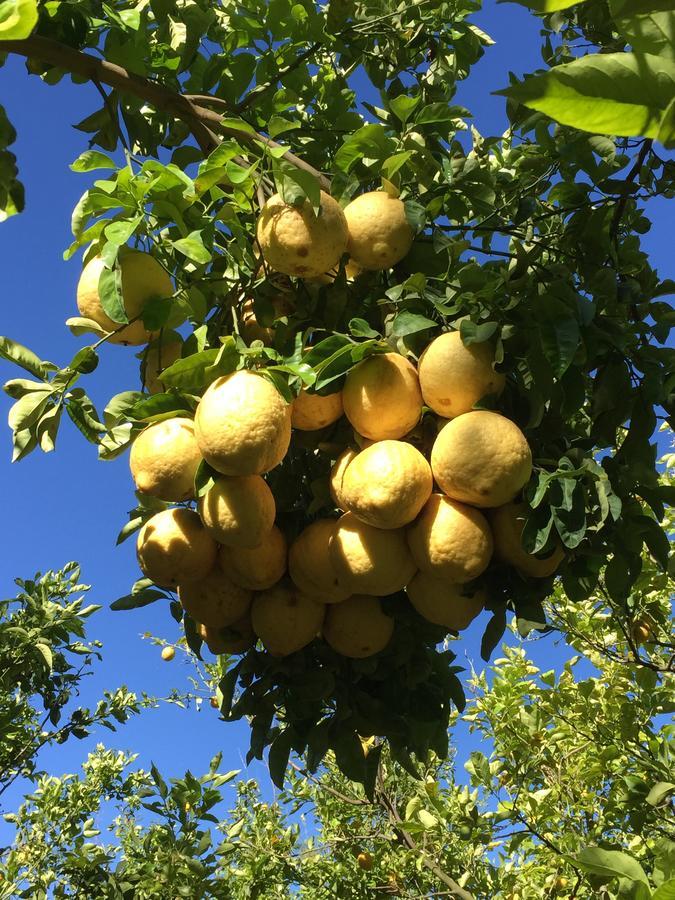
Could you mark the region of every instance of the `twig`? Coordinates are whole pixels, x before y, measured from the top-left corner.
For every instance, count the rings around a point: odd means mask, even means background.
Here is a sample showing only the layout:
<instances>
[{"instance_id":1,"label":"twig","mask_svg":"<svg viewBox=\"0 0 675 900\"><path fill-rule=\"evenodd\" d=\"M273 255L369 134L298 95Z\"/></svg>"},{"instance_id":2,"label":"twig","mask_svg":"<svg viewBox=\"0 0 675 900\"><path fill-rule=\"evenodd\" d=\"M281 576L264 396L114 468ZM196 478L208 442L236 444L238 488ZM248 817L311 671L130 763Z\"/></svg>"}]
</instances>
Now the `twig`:
<instances>
[{"instance_id":1,"label":"twig","mask_svg":"<svg viewBox=\"0 0 675 900\"><path fill-rule=\"evenodd\" d=\"M293 63L278 71L275 79L264 85L260 85L250 91L246 97L235 106L235 112L240 113L266 93L273 89L281 79L298 68L321 47L321 42L315 42L298 56Z\"/></svg>"},{"instance_id":2,"label":"twig","mask_svg":"<svg viewBox=\"0 0 675 900\"><path fill-rule=\"evenodd\" d=\"M646 157L652 147L653 139L646 139L643 142L634 164L624 180L625 188L620 199L617 203L610 225L609 232L610 238L615 245L616 243L620 224L629 196L629 186L639 174Z\"/></svg>"}]
</instances>

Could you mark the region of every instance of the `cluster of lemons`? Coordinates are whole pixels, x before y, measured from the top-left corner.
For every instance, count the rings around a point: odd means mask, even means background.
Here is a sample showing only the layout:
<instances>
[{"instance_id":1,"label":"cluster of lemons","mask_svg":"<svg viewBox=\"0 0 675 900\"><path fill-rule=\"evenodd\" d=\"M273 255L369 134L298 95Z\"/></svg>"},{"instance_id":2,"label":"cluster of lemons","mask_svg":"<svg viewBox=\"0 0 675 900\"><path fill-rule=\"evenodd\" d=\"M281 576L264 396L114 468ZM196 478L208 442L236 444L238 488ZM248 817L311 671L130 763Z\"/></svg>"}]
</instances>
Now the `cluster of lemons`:
<instances>
[{"instance_id":1,"label":"cluster of lemons","mask_svg":"<svg viewBox=\"0 0 675 900\"><path fill-rule=\"evenodd\" d=\"M416 365L396 351L369 356L348 373L342 389L325 396L303 390L290 405L260 371L243 369L215 380L202 395L193 420L179 416L151 424L134 440L129 461L137 490L173 504L194 500L194 478L202 459L219 475L193 508L179 505L157 513L142 526L136 546L142 572L158 586L175 589L185 610L197 623L202 637L213 653L242 653L259 639L271 654L282 657L303 648L319 635L338 653L351 658L369 657L388 646L395 624L379 599L405 589L415 609L429 621L454 631L465 629L486 603L483 592L466 587L485 571L494 555L530 577L551 576L564 556L559 546L545 560L526 553L521 544L524 507L516 500L530 477L533 459L525 436L511 420L496 412L474 408L483 397L502 393L505 378L495 371L492 350L486 342L465 346L457 331L443 333L430 342ZM289 276L308 278L324 276L348 251L353 269L388 269L405 256L414 240L402 202L381 191L359 196L343 209L323 192L319 216L308 201L293 207L276 195L266 202L257 225L257 238L266 265ZM314 431L337 422L344 414L354 430L354 443L331 462L330 491L338 515L316 519L289 543L276 523L275 498L264 476L283 461L295 431ZM122 262L122 294L130 317L148 293L167 292L166 274L151 256L130 251ZM111 331L115 323L102 321L98 285L102 264L96 257L85 267L78 292L80 311ZM420 449L415 432L426 406L437 424L434 440ZM123 343L140 343L154 338L136 321L115 335ZM269 340L271 335L258 327L256 339ZM252 310L248 309L248 327L256 327Z\"/></svg>"}]
</instances>

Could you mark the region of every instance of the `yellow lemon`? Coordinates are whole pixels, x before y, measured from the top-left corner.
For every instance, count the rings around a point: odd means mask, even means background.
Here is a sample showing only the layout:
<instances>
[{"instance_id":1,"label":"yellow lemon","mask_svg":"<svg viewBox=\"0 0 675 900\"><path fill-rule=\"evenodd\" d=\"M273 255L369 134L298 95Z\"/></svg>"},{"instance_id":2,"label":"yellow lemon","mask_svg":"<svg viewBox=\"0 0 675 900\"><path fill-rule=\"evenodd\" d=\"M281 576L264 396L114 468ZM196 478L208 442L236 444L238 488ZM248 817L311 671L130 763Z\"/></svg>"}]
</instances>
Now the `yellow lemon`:
<instances>
[{"instance_id":1,"label":"yellow lemon","mask_svg":"<svg viewBox=\"0 0 675 900\"><path fill-rule=\"evenodd\" d=\"M305 199L298 207L285 203L279 194L275 194L265 203L257 223L256 233L265 261L274 269L287 275L309 278L319 276L336 266L347 248L348 233L345 215L337 202L322 190L319 215L315 214L310 201Z\"/></svg>"},{"instance_id":2,"label":"yellow lemon","mask_svg":"<svg viewBox=\"0 0 675 900\"><path fill-rule=\"evenodd\" d=\"M494 507L501 506L512 500L528 481L532 470L532 456L526 438L515 423L498 413L476 409L448 422L439 433L431 452L431 467L437 484L449 497L477 507Z\"/></svg>"},{"instance_id":3,"label":"yellow lemon","mask_svg":"<svg viewBox=\"0 0 675 900\"><path fill-rule=\"evenodd\" d=\"M221 477L199 500L199 512L207 530L218 542L227 546L241 548L256 548L268 538L274 522L276 511L274 498L269 486L259 474L236 477Z\"/></svg>"},{"instance_id":4,"label":"yellow lemon","mask_svg":"<svg viewBox=\"0 0 675 900\"><path fill-rule=\"evenodd\" d=\"M311 642L317 635L323 622L325 607L291 586L278 585L256 595L252 607L251 616L254 632L271 655L283 657L299 650Z\"/></svg>"},{"instance_id":5,"label":"yellow lemon","mask_svg":"<svg viewBox=\"0 0 675 900\"><path fill-rule=\"evenodd\" d=\"M175 656L175 649L171 646L166 646L162 648L161 657L163 661L172 661Z\"/></svg>"},{"instance_id":6,"label":"yellow lemon","mask_svg":"<svg viewBox=\"0 0 675 900\"><path fill-rule=\"evenodd\" d=\"M252 598L251 592L234 584L217 564L207 576L199 580L179 585L179 599L184 609L195 621L212 628L218 629L236 622L246 614L250 606Z\"/></svg>"},{"instance_id":7,"label":"yellow lemon","mask_svg":"<svg viewBox=\"0 0 675 900\"><path fill-rule=\"evenodd\" d=\"M351 260L364 269L380 270L392 267L408 253L413 243L414 233L407 219L404 204L400 199L392 197L383 191L371 191L358 196L346 206L344 212L349 230L349 243L348 248Z\"/></svg>"},{"instance_id":8,"label":"yellow lemon","mask_svg":"<svg viewBox=\"0 0 675 900\"><path fill-rule=\"evenodd\" d=\"M477 591L464 595L460 585L439 579L424 572L418 572L407 586L406 591L411 602L419 614L432 623L443 626L450 630L457 631L464 630L483 609L486 597L483 591Z\"/></svg>"},{"instance_id":9,"label":"yellow lemon","mask_svg":"<svg viewBox=\"0 0 675 900\"><path fill-rule=\"evenodd\" d=\"M401 441L383 440L361 451L349 465L343 478L342 491L348 509L364 522L382 529L399 528L412 522L422 509L432 492L433 480L429 464L419 451L410 444Z\"/></svg>"},{"instance_id":10,"label":"yellow lemon","mask_svg":"<svg viewBox=\"0 0 675 900\"><path fill-rule=\"evenodd\" d=\"M256 316L253 298L249 298L243 302L240 314L239 328L240 334L244 341L249 344L256 340L260 340L266 345L271 345L274 337L274 327L261 325ZM294 305L290 296L285 294L280 294L271 299L272 309L272 318L274 322L278 319L291 314L294 310Z\"/></svg>"},{"instance_id":11,"label":"yellow lemon","mask_svg":"<svg viewBox=\"0 0 675 900\"><path fill-rule=\"evenodd\" d=\"M219 552L219 560L221 567L235 584L248 589L258 591L270 588L280 580L286 571L287 559L287 543L283 534L275 524L257 547L249 548L239 547L235 548L224 546Z\"/></svg>"},{"instance_id":12,"label":"yellow lemon","mask_svg":"<svg viewBox=\"0 0 675 900\"><path fill-rule=\"evenodd\" d=\"M154 257L144 252L123 248L119 256L119 266L121 274L121 290L124 307L129 320L140 314L150 299L171 297L174 291L170 276ZM91 258L84 268L77 286L77 306L81 315L98 323L103 330L111 332L120 327L120 323L115 322L104 312L99 295L99 281L104 268L103 260L99 256ZM110 343L136 345L148 342L154 336L146 330L141 319L137 319L117 334L108 339Z\"/></svg>"},{"instance_id":13,"label":"yellow lemon","mask_svg":"<svg viewBox=\"0 0 675 900\"><path fill-rule=\"evenodd\" d=\"M184 508L173 508L156 513L141 528L137 541L137 553L139 564L144 574L159 586L171 588L181 583L206 577L216 562L217 545L205 529L198 515L191 510Z\"/></svg>"},{"instance_id":14,"label":"yellow lemon","mask_svg":"<svg viewBox=\"0 0 675 900\"><path fill-rule=\"evenodd\" d=\"M366 871L371 870L373 866L373 859L372 855L368 851L364 851L359 853L357 857L357 862L360 868Z\"/></svg>"},{"instance_id":15,"label":"yellow lemon","mask_svg":"<svg viewBox=\"0 0 675 900\"><path fill-rule=\"evenodd\" d=\"M486 343L474 343L465 347L458 330L441 335L431 342L420 358L418 368L420 385L425 404L437 414L446 418L453 418L470 411L479 400L487 395L500 395L504 388L505 378L493 369L494 357L491 346Z\"/></svg>"},{"instance_id":16,"label":"yellow lemon","mask_svg":"<svg viewBox=\"0 0 675 900\"><path fill-rule=\"evenodd\" d=\"M383 596L391 594L402 589L413 576L417 568L407 545L404 529L379 529L360 521L352 512L347 512L338 520L335 534L330 542L330 556L340 584L351 592Z\"/></svg>"},{"instance_id":17,"label":"yellow lemon","mask_svg":"<svg viewBox=\"0 0 675 900\"><path fill-rule=\"evenodd\" d=\"M199 623L197 629L198 633L213 655L229 654L233 655L243 653L255 644L255 635L251 626L250 611L232 624L219 628L213 628Z\"/></svg>"},{"instance_id":18,"label":"yellow lemon","mask_svg":"<svg viewBox=\"0 0 675 900\"><path fill-rule=\"evenodd\" d=\"M338 653L349 658L363 658L371 656L381 651L388 645L394 631L394 620L382 611L381 603L378 597L359 595L353 595L341 603L331 606L327 611L323 631L324 640Z\"/></svg>"},{"instance_id":19,"label":"yellow lemon","mask_svg":"<svg viewBox=\"0 0 675 900\"><path fill-rule=\"evenodd\" d=\"M324 396L316 393L309 393L303 388L298 397L294 400L292 408L292 427L305 431L311 431L323 428L334 423L342 416L343 410L342 392L338 391Z\"/></svg>"},{"instance_id":20,"label":"yellow lemon","mask_svg":"<svg viewBox=\"0 0 675 900\"><path fill-rule=\"evenodd\" d=\"M477 510L439 494L432 494L417 520L408 528L408 541L415 563L419 569L438 578L462 584L475 578L483 572L489 563L493 549L492 535L485 516Z\"/></svg>"},{"instance_id":21,"label":"yellow lemon","mask_svg":"<svg viewBox=\"0 0 675 900\"><path fill-rule=\"evenodd\" d=\"M180 335L174 332L170 332L166 336L162 334L150 344L143 358L141 369L142 381L146 390L151 394L163 393L165 388L158 376L181 357L183 341Z\"/></svg>"},{"instance_id":22,"label":"yellow lemon","mask_svg":"<svg viewBox=\"0 0 675 900\"><path fill-rule=\"evenodd\" d=\"M339 456L335 462L331 470L329 480L330 494L337 508L346 510L347 508L342 488L345 474L348 466L357 455L357 451L347 447Z\"/></svg>"},{"instance_id":23,"label":"yellow lemon","mask_svg":"<svg viewBox=\"0 0 675 900\"><path fill-rule=\"evenodd\" d=\"M176 417L152 424L141 432L132 444L129 461L132 477L138 490L166 501L182 501L194 497L194 478L202 458L194 435L194 424L189 418Z\"/></svg>"},{"instance_id":24,"label":"yellow lemon","mask_svg":"<svg viewBox=\"0 0 675 900\"><path fill-rule=\"evenodd\" d=\"M329 547L337 526L337 519L317 519L305 528L291 545L289 553L289 574L298 589L318 602L329 603L336 603L345 599L351 593L339 584L330 556Z\"/></svg>"},{"instance_id":25,"label":"yellow lemon","mask_svg":"<svg viewBox=\"0 0 675 900\"><path fill-rule=\"evenodd\" d=\"M522 573L537 578L543 578L552 575L557 569L564 558L564 552L559 542L548 557L543 558L527 553L522 546L522 534L527 514L527 509L524 504L510 503L490 511L490 521L493 533L496 556Z\"/></svg>"},{"instance_id":26,"label":"yellow lemon","mask_svg":"<svg viewBox=\"0 0 675 900\"><path fill-rule=\"evenodd\" d=\"M207 389L198 405L195 417L195 435L202 455L213 468L226 475L244 475L263 474L279 464L288 450L291 432L291 408L268 379L249 371L242 370L217 379Z\"/></svg>"},{"instance_id":27,"label":"yellow lemon","mask_svg":"<svg viewBox=\"0 0 675 900\"><path fill-rule=\"evenodd\" d=\"M351 424L360 435L373 440L400 439L416 425L420 417L423 403L416 369L407 359L396 353L376 354L361 362L347 374L343 391L344 411Z\"/></svg>"}]
</instances>

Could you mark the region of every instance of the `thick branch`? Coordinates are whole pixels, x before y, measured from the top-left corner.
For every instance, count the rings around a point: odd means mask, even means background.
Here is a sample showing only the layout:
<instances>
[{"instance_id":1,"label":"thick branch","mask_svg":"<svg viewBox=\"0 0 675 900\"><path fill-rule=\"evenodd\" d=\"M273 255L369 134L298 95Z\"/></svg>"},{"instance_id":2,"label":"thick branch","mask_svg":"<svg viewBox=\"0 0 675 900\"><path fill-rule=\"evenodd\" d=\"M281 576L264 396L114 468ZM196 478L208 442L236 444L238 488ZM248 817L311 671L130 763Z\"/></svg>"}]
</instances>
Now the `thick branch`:
<instances>
[{"instance_id":1,"label":"thick branch","mask_svg":"<svg viewBox=\"0 0 675 900\"><path fill-rule=\"evenodd\" d=\"M225 124L221 115L217 112L194 102L189 97L164 86L157 82L131 72L118 65L72 48L48 38L34 35L24 40L2 42L1 50L46 62L96 83L105 84L122 93L135 96L152 104L155 108L188 124L203 153L207 156L217 145L212 131L251 144L260 143L272 149L281 147L278 143L265 136L230 123ZM288 150L284 158L293 165L317 177L323 189L328 190L331 184L319 171Z\"/></svg>"}]
</instances>

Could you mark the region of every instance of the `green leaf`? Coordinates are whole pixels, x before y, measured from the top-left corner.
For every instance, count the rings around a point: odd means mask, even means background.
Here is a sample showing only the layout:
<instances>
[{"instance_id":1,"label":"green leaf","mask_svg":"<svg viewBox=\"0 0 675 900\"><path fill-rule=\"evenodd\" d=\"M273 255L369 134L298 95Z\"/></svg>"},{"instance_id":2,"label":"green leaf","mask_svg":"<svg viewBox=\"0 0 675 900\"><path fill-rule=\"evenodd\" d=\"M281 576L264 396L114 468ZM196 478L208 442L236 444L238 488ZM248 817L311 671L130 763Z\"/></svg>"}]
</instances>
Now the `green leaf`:
<instances>
[{"instance_id":1,"label":"green leaf","mask_svg":"<svg viewBox=\"0 0 675 900\"><path fill-rule=\"evenodd\" d=\"M51 648L43 643L39 642L35 644L35 648L39 651L43 658L50 672L53 668L53 656Z\"/></svg>"},{"instance_id":2,"label":"green leaf","mask_svg":"<svg viewBox=\"0 0 675 900\"><path fill-rule=\"evenodd\" d=\"M0 336L0 356L11 362L15 363L33 375L46 380L50 371L56 370L56 366L46 361L41 360L37 355L27 348L7 337Z\"/></svg>"},{"instance_id":3,"label":"green leaf","mask_svg":"<svg viewBox=\"0 0 675 900\"><path fill-rule=\"evenodd\" d=\"M534 12L542 15L564 10L581 3L585 2L585 0L512 0L520 5L524 6ZM507 2L507 0L498 0L499 3Z\"/></svg>"},{"instance_id":4,"label":"green leaf","mask_svg":"<svg viewBox=\"0 0 675 900\"><path fill-rule=\"evenodd\" d=\"M668 149L672 149L675 144L675 97L673 99L664 112L659 125L657 136L657 140L663 144Z\"/></svg>"},{"instance_id":5,"label":"green leaf","mask_svg":"<svg viewBox=\"0 0 675 900\"><path fill-rule=\"evenodd\" d=\"M362 337L375 339L380 337L380 334L371 327L367 321L361 318L354 318L350 320L348 327L351 334L356 337Z\"/></svg>"},{"instance_id":6,"label":"green leaf","mask_svg":"<svg viewBox=\"0 0 675 900\"><path fill-rule=\"evenodd\" d=\"M670 782L657 782L650 790L646 798L645 799L647 803L655 807L661 805L675 790L675 784Z\"/></svg>"},{"instance_id":7,"label":"green leaf","mask_svg":"<svg viewBox=\"0 0 675 900\"><path fill-rule=\"evenodd\" d=\"M523 82L498 92L531 108L544 113L557 121L584 131L621 136L640 136L658 138L661 119L675 92L675 61L651 54L622 53L588 55L572 62L558 66L545 73L528 77Z\"/></svg>"},{"instance_id":8,"label":"green leaf","mask_svg":"<svg viewBox=\"0 0 675 900\"><path fill-rule=\"evenodd\" d=\"M675 879L669 879L669 880L661 884L652 894L651 900L675 900Z\"/></svg>"},{"instance_id":9,"label":"green leaf","mask_svg":"<svg viewBox=\"0 0 675 900\"><path fill-rule=\"evenodd\" d=\"M37 0L3 0L0 4L0 41L7 40L22 40L28 38L36 25L38 19Z\"/></svg>"},{"instance_id":10,"label":"green leaf","mask_svg":"<svg viewBox=\"0 0 675 900\"><path fill-rule=\"evenodd\" d=\"M285 774L288 764L291 749L292 737L290 729L286 728L277 735L270 747L268 758L268 766L272 782L281 790L283 790Z\"/></svg>"},{"instance_id":11,"label":"green leaf","mask_svg":"<svg viewBox=\"0 0 675 900\"><path fill-rule=\"evenodd\" d=\"M70 169L75 172L86 172L98 169L116 169L117 165L109 156L99 151L91 150L86 150L70 165Z\"/></svg>"},{"instance_id":12,"label":"green leaf","mask_svg":"<svg viewBox=\"0 0 675 900\"><path fill-rule=\"evenodd\" d=\"M173 242L173 247L190 259L199 264L206 264L210 262L212 258L212 253L204 245L201 232L197 231L193 231L186 237Z\"/></svg>"},{"instance_id":13,"label":"green leaf","mask_svg":"<svg viewBox=\"0 0 675 900\"><path fill-rule=\"evenodd\" d=\"M402 94L389 100L389 107L404 125L412 113L417 107L421 100L421 96L411 97Z\"/></svg>"},{"instance_id":14,"label":"green leaf","mask_svg":"<svg viewBox=\"0 0 675 900\"><path fill-rule=\"evenodd\" d=\"M200 390L208 385L217 375L209 376L208 372L213 366L219 354L219 349L208 349L178 360L170 366L163 370L159 376L160 381L167 387L172 387L187 391Z\"/></svg>"},{"instance_id":15,"label":"green leaf","mask_svg":"<svg viewBox=\"0 0 675 900\"><path fill-rule=\"evenodd\" d=\"M481 343L491 339L497 330L498 326L497 322L485 322L477 324L470 319L466 318L460 322L460 334L462 342L465 346L469 346L474 343Z\"/></svg>"},{"instance_id":16,"label":"green leaf","mask_svg":"<svg viewBox=\"0 0 675 900\"><path fill-rule=\"evenodd\" d=\"M273 169L275 181L278 191L285 203L295 206L302 205L307 199L312 207L315 215L319 215L321 198L320 197L320 184L315 176L298 168L282 159L274 162Z\"/></svg>"},{"instance_id":17,"label":"green leaf","mask_svg":"<svg viewBox=\"0 0 675 900\"><path fill-rule=\"evenodd\" d=\"M397 314L392 323L392 329L391 333L393 337L402 337L411 334L417 333L431 328L438 329L438 323L422 315L405 310Z\"/></svg>"},{"instance_id":18,"label":"green leaf","mask_svg":"<svg viewBox=\"0 0 675 900\"><path fill-rule=\"evenodd\" d=\"M665 55L672 59L675 55L675 13L669 0L654 0L650 3L635 4L632 0L610 0L609 5L611 14L617 29L634 52L648 53L656 55ZM641 11L636 6L649 7Z\"/></svg>"},{"instance_id":19,"label":"green leaf","mask_svg":"<svg viewBox=\"0 0 675 900\"><path fill-rule=\"evenodd\" d=\"M71 317L64 322L74 336L80 336L88 333L92 333L100 337L107 334L106 330L101 328L100 324L93 320L82 317Z\"/></svg>"},{"instance_id":20,"label":"green leaf","mask_svg":"<svg viewBox=\"0 0 675 900\"><path fill-rule=\"evenodd\" d=\"M143 607L151 604L155 602L159 599L166 599L167 595L161 590L147 587L141 590L136 593L132 593L119 598L109 605L112 611L129 610Z\"/></svg>"},{"instance_id":21,"label":"green leaf","mask_svg":"<svg viewBox=\"0 0 675 900\"><path fill-rule=\"evenodd\" d=\"M117 264L111 269L103 268L100 275L98 289L101 305L104 311L113 322L121 324L129 323L129 319L124 304L122 290L122 279L121 268Z\"/></svg>"},{"instance_id":22,"label":"green leaf","mask_svg":"<svg viewBox=\"0 0 675 900\"><path fill-rule=\"evenodd\" d=\"M492 653L502 637L506 628L506 609L501 609L494 612L492 617L485 629L481 643L481 659L488 661Z\"/></svg>"},{"instance_id":23,"label":"green leaf","mask_svg":"<svg viewBox=\"0 0 675 900\"><path fill-rule=\"evenodd\" d=\"M626 878L649 886L647 877L642 867L633 857L621 851L603 849L599 847L587 847L578 853L575 858L578 866L589 872L610 877Z\"/></svg>"},{"instance_id":24,"label":"green leaf","mask_svg":"<svg viewBox=\"0 0 675 900\"><path fill-rule=\"evenodd\" d=\"M141 421L157 421L168 416L174 416L187 413L191 415L191 408L188 402L178 394L159 393L140 401L134 405L128 413L129 417Z\"/></svg>"}]
</instances>

